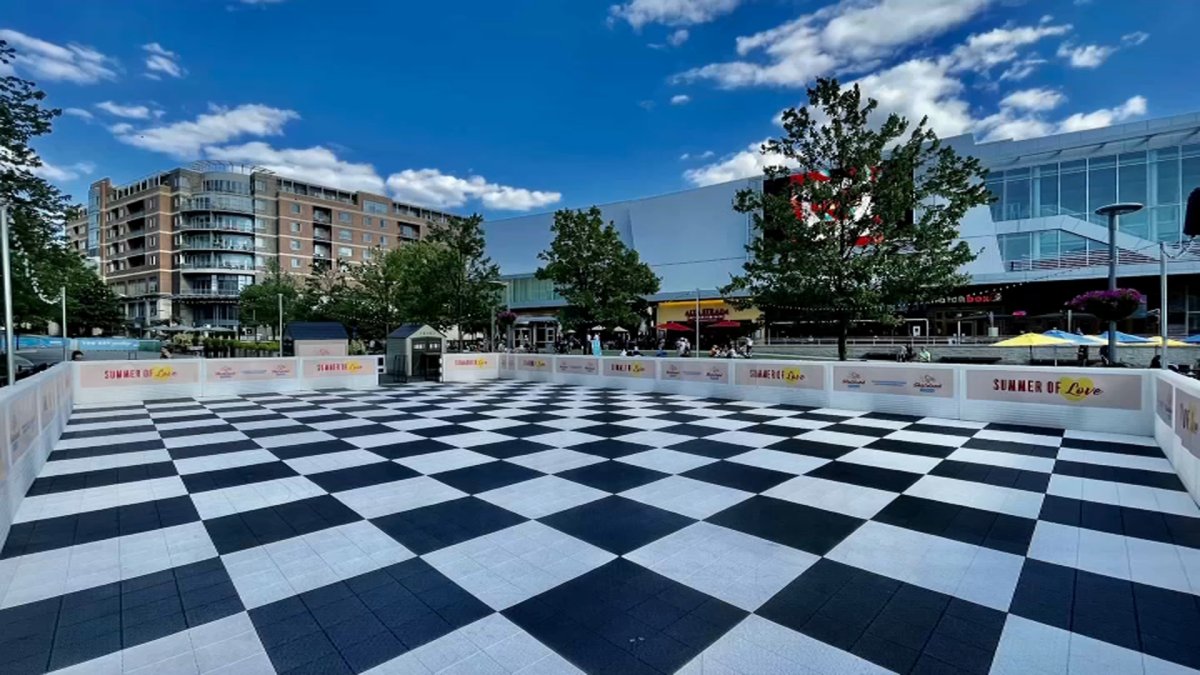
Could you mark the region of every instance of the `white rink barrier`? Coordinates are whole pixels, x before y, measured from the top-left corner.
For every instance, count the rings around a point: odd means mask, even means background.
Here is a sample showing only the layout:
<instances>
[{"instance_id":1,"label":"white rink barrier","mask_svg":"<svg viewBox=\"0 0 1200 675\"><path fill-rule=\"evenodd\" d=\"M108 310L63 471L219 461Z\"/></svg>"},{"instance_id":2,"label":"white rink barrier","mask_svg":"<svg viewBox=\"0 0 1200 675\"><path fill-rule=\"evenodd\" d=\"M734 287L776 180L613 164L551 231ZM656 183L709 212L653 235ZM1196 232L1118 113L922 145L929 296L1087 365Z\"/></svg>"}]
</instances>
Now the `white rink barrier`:
<instances>
[{"instance_id":1,"label":"white rink barrier","mask_svg":"<svg viewBox=\"0 0 1200 675\"><path fill-rule=\"evenodd\" d=\"M765 360L589 357L530 354L500 354L501 377L607 387L661 391L689 395L915 415L986 422L1003 422L1084 430L1150 435L1153 404L1149 371L1084 368L1039 369L1026 367Z\"/></svg>"},{"instance_id":2,"label":"white rink barrier","mask_svg":"<svg viewBox=\"0 0 1200 675\"><path fill-rule=\"evenodd\" d=\"M383 363L383 356L337 356L331 357L200 359L71 362L74 397L76 402L90 404L95 403L229 395L335 388L367 389L377 386Z\"/></svg>"},{"instance_id":3,"label":"white rink barrier","mask_svg":"<svg viewBox=\"0 0 1200 675\"><path fill-rule=\"evenodd\" d=\"M15 386L0 388L0 416L4 421L4 433L0 435L0 542L4 541L24 495L42 468L48 455L58 440L68 420L73 403L72 374L69 365L60 363L40 373L18 382ZM0 578L0 590L4 580Z\"/></svg>"},{"instance_id":4,"label":"white rink barrier","mask_svg":"<svg viewBox=\"0 0 1200 675\"><path fill-rule=\"evenodd\" d=\"M500 353L461 353L459 354L443 354L441 361L441 374L443 382L469 382L489 380L496 380L499 376Z\"/></svg>"},{"instance_id":5,"label":"white rink barrier","mask_svg":"<svg viewBox=\"0 0 1200 675\"><path fill-rule=\"evenodd\" d=\"M1193 498L1200 502L1200 382L1172 372L1154 371L1154 436Z\"/></svg>"}]
</instances>

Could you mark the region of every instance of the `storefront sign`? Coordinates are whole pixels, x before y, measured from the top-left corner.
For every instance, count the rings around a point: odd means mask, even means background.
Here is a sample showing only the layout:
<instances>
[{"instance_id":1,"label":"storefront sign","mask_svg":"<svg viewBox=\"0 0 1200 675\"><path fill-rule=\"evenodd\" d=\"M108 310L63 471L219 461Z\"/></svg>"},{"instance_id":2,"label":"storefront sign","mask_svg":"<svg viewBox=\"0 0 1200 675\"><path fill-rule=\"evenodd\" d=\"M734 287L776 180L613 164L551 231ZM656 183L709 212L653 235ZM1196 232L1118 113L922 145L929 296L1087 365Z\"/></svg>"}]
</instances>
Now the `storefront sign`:
<instances>
[{"instance_id":1,"label":"storefront sign","mask_svg":"<svg viewBox=\"0 0 1200 675\"><path fill-rule=\"evenodd\" d=\"M738 321L757 321L761 316L761 311L752 308L739 309L721 300L703 300L698 303L694 301L686 301L664 302L659 304L657 308L657 322L676 322L694 325L697 317L697 303L701 324L727 320Z\"/></svg>"},{"instance_id":2,"label":"storefront sign","mask_svg":"<svg viewBox=\"0 0 1200 675\"><path fill-rule=\"evenodd\" d=\"M35 389L31 388L10 398L8 404L7 427L8 444L11 450L11 461L15 464L31 447L39 432L38 423L38 398Z\"/></svg>"},{"instance_id":3,"label":"storefront sign","mask_svg":"<svg viewBox=\"0 0 1200 675\"><path fill-rule=\"evenodd\" d=\"M599 366L598 359L591 357L558 357L556 360L556 366L557 372L565 374L582 375L597 375L599 372Z\"/></svg>"},{"instance_id":4,"label":"storefront sign","mask_svg":"<svg viewBox=\"0 0 1200 675\"><path fill-rule=\"evenodd\" d=\"M1172 412L1173 408L1172 399L1172 392L1173 388L1166 378L1156 378L1156 413L1161 421L1168 425L1172 425Z\"/></svg>"},{"instance_id":5,"label":"storefront sign","mask_svg":"<svg viewBox=\"0 0 1200 675\"><path fill-rule=\"evenodd\" d=\"M661 379L671 381L707 382L721 384L728 384L730 380L729 374L730 364L726 363L698 360L689 360L677 361L664 361L661 366Z\"/></svg>"},{"instance_id":6,"label":"storefront sign","mask_svg":"<svg viewBox=\"0 0 1200 675\"><path fill-rule=\"evenodd\" d=\"M834 390L843 392L874 393L915 396L927 396L943 398L950 398L954 397L953 371L948 369L895 368L872 366L835 366L833 377Z\"/></svg>"},{"instance_id":7,"label":"storefront sign","mask_svg":"<svg viewBox=\"0 0 1200 675\"><path fill-rule=\"evenodd\" d=\"M735 369L735 384L745 386L762 386L799 389L823 389L825 366L807 364L799 365L774 364L755 362L738 363Z\"/></svg>"},{"instance_id":8,"label":"storefront sign","mask_svg":"<svg viewBox=\"0 0 1200 675\"><path fill-rule=\"evenodd\" d=\"M78 364L80 388L95 388L191 384L196 382L199 374L199 364L195 362L176 362L152 361L145 364L141 362L99 362Z\"/></svg>"},{"instance_id":9,"label":"storefront sign","mask_svg":"<svg viewBox=\"0 0 1200 675\"><path fill-rule=\"evenodd\" d=\"M655 375L655 362L639 359L605 359L604 364L604 375L609 376L653 379Z\"/></svg>"},{"instance_id":10,"label":"storefront sign","mask_svg":"<svg viewBox=\"0 0 1200 675\"><path fill-rule=\"evenodd\" d=\"M206 360L206 381L211 382L231 382L291 379L297 376L294 359L236 359L234 360Z\"/></svg>"},{"instance_id":11,"label":"storefront sign","mask_svg":"<svg viewBox=\"0 0 1200 675\"><path fill-rule=\"evenodd\" d=\"M1052 370L966 370L966 396L968 400L977 400L1062 405L1078 407L1140 410L1142 405L1142 376L1138 374L1112 374L1106 373L1065 375Z\"/></svg>"},{"instance_id":12,"label":"storefront sign","mask_svg":"<svg viewBox=\"0 0 1200 675\"><path fill-rule=\"evenodd\" d=\"M1174 429L1182 444L1194 457L1200 458L1200 399L1188 393L1182 388L1175 388L1174 395Z\"/></svg>"},{"instance_id":13,"label":"storefront sign","mask_svg":"<svg viewBox=\"0 0 1200 675\"><path fill-rule=\"evenodd\" d=\"M517 369L524 371L550 372L550 360L544 357L532 356L517 356Z\"/></svg>"},{"instance_id":14,"label":"storefront sign","mask_svg":"<svg viewBox=\"0 0 1200 675\"><path fill-rule=\"evenodd\" d=\"M307 378L318 377L336 377L370 375L377 372L377 360L373 357L350 357L348 358L316 359L304 359L303 364L303 377Z\"/></svg>"}]
</instances>

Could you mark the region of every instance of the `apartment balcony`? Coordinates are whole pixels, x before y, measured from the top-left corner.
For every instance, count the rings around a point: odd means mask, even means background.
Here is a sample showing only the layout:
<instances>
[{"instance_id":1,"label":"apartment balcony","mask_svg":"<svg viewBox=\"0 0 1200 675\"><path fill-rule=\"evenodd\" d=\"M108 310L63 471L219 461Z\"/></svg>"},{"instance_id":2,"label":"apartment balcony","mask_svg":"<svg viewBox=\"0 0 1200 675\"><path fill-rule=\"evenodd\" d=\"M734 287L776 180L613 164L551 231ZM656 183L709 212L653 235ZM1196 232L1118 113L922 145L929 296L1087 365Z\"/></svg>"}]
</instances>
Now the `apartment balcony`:
<instances>
[{"instance_id":1,"label":"apartment balcony","mask_svg":"<svg viewBox=\"0 0 1200 675\"><path fill-rule=\"evenodd\" d=\"M252 253L255 249L253 243L237 241L228 241L201 239L189 239L181 242L179 246L180 250L214 250L244 252Z\"/></svg>"},{"instance_id":2,"label":"apartment balcony","mask_svg":"<svg viewBox=\"0 0 1200 675\"><path fill-rule=\"evenodd\" d=\"M198 287L196 288L184 288L173 294L173 298L182 301L207 301L230 300L236 301L240 295L240 291L234 288L219 288Z\"/></svg>"},{"instance_id":3,"label":"apartment balcony","mask_svg":"<svg viewBox=\"0 0 1200 675\"><path fill-rule=\"evenodd\" d=\"M220 231L239 232L253 234L254 230L253 220L245 217L216 217L204 215L206 216L193 216L185 218L176 228L182 231Z\"/></svg>"},{"instance_id":4,"label":"apartment balcony","mask_svg":"<svg viewBox=\"0 0 1200 675\"><path fill-rule=\"evenodd\" d=\"M213 272L243 271L254 272L254 263L240 263L213 261L184 261L177 265L178 269L191 272L198 271Z\"/></svg>"},{"instance_id":5,"label":"apartment balcony","mask_svg":"<svg viewBox=\"0 0 1200 675\"><path fill-rule=\"evenodd\" d=\"M329 214L323 213L314 209L313 218L313 222L322 224L331 225L332 223L332 216Z\"/></svg>"},{"instance_id":6,"label":"apartment balcony","mask_svg":"<svg viewBox=\"0 0 1200 675\"><path fill-rule=\"evenodd\" d=\"M180 211L185 212L228 212L253 214L253 200L249 197L232 195L220 193L204 193L181 200Z\"/></svg>"},{"instance_id":7,"label":"apartment balcony","mask_svg":"<svg viewBox=\"0 0 1200 675\"><path fill-rule=\"evenodd\" d=\"M314 226L313 231L313 239L319 241L332 241L332 230L329 228L323 228Z\"/></svg>"}]
</instances>

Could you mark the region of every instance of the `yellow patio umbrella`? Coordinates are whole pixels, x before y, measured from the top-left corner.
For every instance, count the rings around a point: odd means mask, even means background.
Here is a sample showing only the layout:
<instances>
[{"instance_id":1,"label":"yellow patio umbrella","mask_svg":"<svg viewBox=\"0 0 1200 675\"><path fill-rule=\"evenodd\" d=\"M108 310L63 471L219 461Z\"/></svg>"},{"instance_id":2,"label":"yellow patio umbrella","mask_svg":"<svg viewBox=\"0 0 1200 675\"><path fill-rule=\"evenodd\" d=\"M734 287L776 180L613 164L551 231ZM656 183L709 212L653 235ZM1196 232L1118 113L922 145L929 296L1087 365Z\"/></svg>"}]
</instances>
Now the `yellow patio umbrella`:
<instances>
[{"instance_id":1,"label":"yellow patio umbrella","mask_svg":"<svg viewBox=\"0 0 1200 675\"><path fill-rule=\"evenodd\" d=\"M1075 344L1068 340L1049 336L1038 333L1024 333L1024 334L995 343L991 346L998 347L1028 347L1031 361L1033 356L1033 347L1037 347L1046 346L1055 347Z\"/></svg>"}]
</instances>

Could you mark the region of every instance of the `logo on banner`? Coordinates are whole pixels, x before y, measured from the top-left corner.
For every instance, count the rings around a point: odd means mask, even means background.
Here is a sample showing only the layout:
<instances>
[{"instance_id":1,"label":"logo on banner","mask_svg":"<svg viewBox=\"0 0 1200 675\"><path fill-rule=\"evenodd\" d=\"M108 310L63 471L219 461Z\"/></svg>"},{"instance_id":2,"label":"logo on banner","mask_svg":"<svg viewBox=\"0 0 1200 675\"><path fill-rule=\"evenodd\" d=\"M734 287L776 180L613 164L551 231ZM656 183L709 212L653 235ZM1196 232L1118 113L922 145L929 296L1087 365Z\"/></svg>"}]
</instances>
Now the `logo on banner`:
<instances>
[{"instance_id":1,"label":"logo on banner","mask_svg":"<svg viewBox=\"0 0 1200 675\"><path fill-rule=\"evenodd\" d=\"M461 366L482 368L487 367L488 363L487 359L481 358L474 359L455 359L452 365Z\"/></svg>"},{"instance_id":2,"label":"logo on banner","mask_svg":"<svg viewBox=\"0 0 1200 675\"><path fill-rule=\"evenodd\" d=\"M668 378L679 378L682 372L678 366L672 363L667 365L664 372Z\"/></svg>"},{"instance_id":3,"label":"logo on banner","mask_svg":"<svg viewBox=\"0 0 1200 675\"><path fill-rule=\"evenodd\" d=\"M1056 385L1056 392L1063 398L1072 402L1078 402L1086 399L1090 396L1100 396L1103 392L1100 388L1096 387L1090 378L1072 378L1064 377L1059 379Z\"/></svg>"},{"instance_id":4,"label":"logo on banner","mask_svg":"<svg viewBox=\"0 0 1200 675\"><path fill-rule=\"evenodd\" d=\"M1061 377L1055 380L1013 379L993 379L993 391L1004 392L1042 394L1056 395L1069 402L1076 403L1103 396L1104 390L1094 384L1093 379L1086 377L1075 378L1069 377Z\"/></svg>"},{"instance_id":5,"label":"logo on banner","mask_svg":"<svg viewBox=\"0 0 1200 675\"><path fill-rule=\"evenodd\" d=\"M237 374L236 370L228 366L223 366L214 372L215 377L225 380L234 378Z\"/></svg>"},{"instance_id":6,"label":"logo on banner","mask_svg":"<svg viewBox=\"0 0 1200 675\"><path fill-rule=\"evenodd\" d=\"M291 366L284 364L279 364L270 370L277 377L289 377L293 375Z\"/></svg>"},{"instance_id":7,"label":"logo on banner","mask_svg":"<svg viewBox=\"0 0 1200 675\"><path fill-rule=\"evenodd\" d=\"M640 374L646 372L646 369L644 365L640 363L611 363L611 369L615 372L621 372L633 374Z\"/></svg>"},{"instance_id":8,"label":"logo on banner","mask_svg":"<svg viewBox=\"0 0 1200 675\"><path fill-rule=\"evenodd\" d=\"M857 372L853 371L840 381L850 389L857 389L866 384L866 379Z\"/></svg>"},{"instance_id":9,"label":"logo on banner","mask_svg":"<svg viewBox=\"0 0 1200 675\"><path fill-rule=\"evenodd\" d=\"M352 374L357 373L362 370L362 365L357 361L345 361L347 362L325 363L321 363L317 364L317 372L347 372Z\"/></svg>"},{"instance_id":10,"label":"logo on banner","mask_svg":"<svg viewBox=\"0 0 1200 675\"><path fill-rule=\"evenodd\" d=\"M912 385L913 387L924 393L933 393L940 389L944 386L936 378L928 374L924 374L916 378Z\"/></svg>"},{"instance_id":11,"label":"logo on banner","mask_svg":"<svg viewBox=\"0 0 1200 675\"><path fill-rule=\"evenodd\" d=\"M785 367L783 368L749 368L750 377L754 379L782 381L787 384L797 384L807 379L799 367Z\"/></svg>"}]
</instances>

